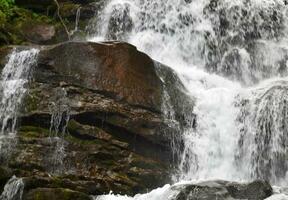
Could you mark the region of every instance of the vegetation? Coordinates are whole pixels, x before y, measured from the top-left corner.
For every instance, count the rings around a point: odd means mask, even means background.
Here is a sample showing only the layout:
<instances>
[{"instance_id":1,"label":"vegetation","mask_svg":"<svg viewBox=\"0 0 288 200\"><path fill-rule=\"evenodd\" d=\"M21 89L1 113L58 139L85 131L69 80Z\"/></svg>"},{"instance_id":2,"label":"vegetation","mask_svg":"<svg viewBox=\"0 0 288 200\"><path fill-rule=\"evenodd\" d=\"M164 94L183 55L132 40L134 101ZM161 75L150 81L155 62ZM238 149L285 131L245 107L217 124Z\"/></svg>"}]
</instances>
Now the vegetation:
<instances>
[{"instance_id":1,"label":"vegetation","mask_svg":"<svg viewBox=\"0 0 288 200\"><path fill-rule=\"evenodd\" d=\"M50 24L56 23L51 17L41 13L37 13L32 10L25 8L21 6L18 6L15 0L0 0L0 47L4 45L15 44L22 44L28 41L24 33L24 29L29 30L26 25L31 25L39 23Z\"/></svg>"},{"instance_id":2,"label":"vegetation","mask_svg":"<svg viewBox=\"0 0 288 200\"><path fill-rule=\"evenodd\" d=\"M14 0L0 0L0 25L2 28L8 19L12 14L12 8L14 4Z\"/></svg>"}]
</instances>

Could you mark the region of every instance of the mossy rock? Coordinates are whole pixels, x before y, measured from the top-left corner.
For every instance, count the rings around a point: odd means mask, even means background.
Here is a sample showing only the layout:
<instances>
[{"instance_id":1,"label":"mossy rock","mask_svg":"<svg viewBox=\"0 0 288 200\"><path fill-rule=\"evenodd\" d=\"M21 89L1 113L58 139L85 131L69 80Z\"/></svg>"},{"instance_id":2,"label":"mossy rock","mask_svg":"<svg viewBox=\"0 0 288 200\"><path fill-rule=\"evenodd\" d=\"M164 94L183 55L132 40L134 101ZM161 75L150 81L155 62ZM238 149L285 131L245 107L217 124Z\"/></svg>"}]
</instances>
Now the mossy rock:
<instances>
[{"instance_id":1,"label":"mossy rock","mask_svg":"<svg viewBox=\"0 0 288 200\"><path fill-rule=\"evenodd\" d=\"M38 188L30 191L25 195L24 196L23 200L52 200L50 199L57 200L91 200L92 198L85 194L80 192L73 191L69 189L61 188Z\"/></svg>"},{"instance_id":2,"label":"mossy rock","mask_svg":"<svg viewBox=\"0 0 288 200\"><path fill-rule=\"evenodd\" d=\"M29 10L28 10L14 6L10 9L10 13L11 13L4 24L2 24L2 29L0 26L0 45L9 44L20 44L31 43L30 38L26 38L28 34L25 34L25 30L30 30L28 31L34 30L30 28L35 25L39 26L39 24L41 24L43 28L43 25L51 27L58 23L51 18L47 16L39 14L37 14ZM42 29L40 28L42 27L38 28L38 32ZM29 28L26 26L29 25ZM50 28L53 32L52 28Z\"/></svg>"},{"instance_id":3,"label":"mossy rock","mask_svg":"<svg viewBox=\"0 0 288 200\"><path fill-rule=\"evenodd\" d=\"M32 138L48 137L50 135L50 131L46 129L38 127L32 126L21 126L19 130L19 134L21 137Z\"/></svg>"},{"instance_id":4,"label":"mossy rock","mask_svg":"<svg viewBox=\"0 0 288 200\"><path fill-rule=\"evenodd\" d=\"M75 21L75 18L77 11L81 6L82 5L72 3L70 2L65 2L60 4L60 15L64 18L73 18Z\"/></svg>"}]
</instances>

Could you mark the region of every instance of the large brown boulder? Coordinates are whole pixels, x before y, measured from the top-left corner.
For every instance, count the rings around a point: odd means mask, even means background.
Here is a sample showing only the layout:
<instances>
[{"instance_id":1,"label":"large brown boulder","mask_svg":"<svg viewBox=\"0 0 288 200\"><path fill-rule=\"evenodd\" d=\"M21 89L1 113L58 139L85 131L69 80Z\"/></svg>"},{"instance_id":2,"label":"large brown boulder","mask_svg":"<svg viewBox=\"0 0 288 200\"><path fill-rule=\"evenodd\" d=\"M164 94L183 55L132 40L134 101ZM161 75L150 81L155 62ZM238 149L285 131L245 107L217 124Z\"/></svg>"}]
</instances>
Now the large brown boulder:
<instances>
[{"instance_id":1,"label":"large brown boulder","mask_svg":"<svg viewBox=\"0 0 288 200\"><path fill-rule=\"evenodd\" d=\"M24 196L32 198L34 194L40 194L45 198L49 188L61 188L90 195L96 195L107 193L112 190L116 193L134 194L161 186L170 180L169 174L176 160L170 145L172 141L179 138L180 129L185 126L186 118L191 120L183 111L192 111L193 103L187 96L184 88L174 72L168 68L154 61L131 45L117 42L102 43L80 42L69 42L50 46L42 46L38 58L38 64L33 69L33 76L22 109L17 145L7 163L8 168L18 177L24 177L25 187ZM176 111L175 118L171 119L164 114L163 106L164 102ZM12 48L4 48L0 53L0 63L5 63L5 54ZM63 144L65 152L57 151L60 140ZM168 94L173 99L177 96L181 97L178 101L166 99ZM62 140L54 138L55 135L61 136ZM181 147L181 138L177 143ZM51 124L51 116L54 120ZM62 130L66 130L63 136Z\"/></svg>"},{"instance_id":2,"label":"large brown boulder","mask_svg":"<svg viewBox=\"0 0 288 200\"><path fill-rule=\"evenodd\" d=\"M86 88L105 92L109 93L119 100L123 100L132 105L145 107L150 109L159 111L161 106L161 82L156 73L153 60L143 53L137 51L135 47L126 43L112 42L108 43L68 42L45 49L40 53L38 63L41 68L47 68L63 77L64 81L70 84L78 85ZM42 73L35 78L40 81L54 83L58 81L53 74Z\"/></svg>"}]
</instances>

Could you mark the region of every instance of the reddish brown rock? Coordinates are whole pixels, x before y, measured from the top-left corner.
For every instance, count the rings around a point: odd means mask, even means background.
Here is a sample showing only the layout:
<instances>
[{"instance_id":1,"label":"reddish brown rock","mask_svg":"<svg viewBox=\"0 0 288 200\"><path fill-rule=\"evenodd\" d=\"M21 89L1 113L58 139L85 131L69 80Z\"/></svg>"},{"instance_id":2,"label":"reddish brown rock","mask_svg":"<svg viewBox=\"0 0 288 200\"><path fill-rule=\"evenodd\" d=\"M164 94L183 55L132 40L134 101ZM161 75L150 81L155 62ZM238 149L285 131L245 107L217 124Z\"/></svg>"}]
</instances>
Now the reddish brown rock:
<instances>
[{"instance_id":1,"label":"reddish brown rock","mask_svg":"<svg viewBox=\"0 0 288 200\"><path fill-rule=\"evenodd\" d=\"M161 82L155 71L153 60L143 53L137 51L135 47L126 43L88 43L68 42L48 48L40 52L39 59L39 65L43 68L49 68L59 74L59 76L66 77L63 81L65 81L70 84L79 85L91 89L109 93L119 100L124 100L130 104L148 108L148 109L160 111L161 103L161 95L162 87ZM54 75L40 74L37 78L44 82L56 81Z\"/></svg>"}]
</instances>

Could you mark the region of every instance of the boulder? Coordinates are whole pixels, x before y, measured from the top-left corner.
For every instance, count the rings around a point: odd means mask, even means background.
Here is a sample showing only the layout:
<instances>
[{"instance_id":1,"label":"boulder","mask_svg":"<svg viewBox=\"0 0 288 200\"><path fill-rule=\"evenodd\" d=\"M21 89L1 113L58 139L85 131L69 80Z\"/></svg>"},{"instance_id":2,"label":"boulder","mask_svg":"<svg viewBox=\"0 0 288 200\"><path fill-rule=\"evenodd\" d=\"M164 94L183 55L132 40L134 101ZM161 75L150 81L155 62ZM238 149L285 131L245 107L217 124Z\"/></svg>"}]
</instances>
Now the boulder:
<instances>
[{"instance_id":1,"label":"boulder","mask_svg":"<svg viewBox=\"0 0 288 200\"><path fill-rule=\"evenodd\" d=\"M176 160L170 146L172 139L179 138L179 149L181 145L180 129L184 127L188 118L184 111L193 111L193 102L173 70L155 62L145 54L139 51L133 46L125 43L113 42L102 43L80 42L68 42L56 45L42 46L38 58L37 66L34 66L33 77L29 85L29 91L26 96L21 111L17 145L7 161L7 167L18 177L24 177L25 187L24 195L32 198L36 191L45 188L45 191L55 188L66 189L90 195L99 195L112 191L131 195L161 186L170 180L169 172L173 169ZM166 116L163 103L172 105L168 108L178 110L172 119ZM0 63L5 63L5 53L9 52L12 48L4 48L0 53ZM181 101L168 100L167 95L172 97L181 96Z\"/></svg>"},{"instance_id":2,"label":"boulder","mask_svg":"<svg viewBox=\"0 0 288 200\"><path fill-rule=\"evenodd\" d=\"M46 43L50 41L55 37L56 31L55 26L49 24L41 23L36 23L32 21L25 23L22 26L22 33L27 40L33 43L37 44L41 44Z\"/></svg>"},{"instance_id":3,"label":"boulder","mask_svg":"<svg viewBox=\"0 0 288 200\"><path fill-rule=\"evenodd\" d=\"M119 100L123 100L132 105L146 108L151 110L160 111L161 107L161 89L162 91L161 81L156 73L153 60L144 53L137 51L135 47L126 43L113 42L101 43L77 42L69 42L58 45L49 47L41 51L38 62L39 64L39 70L36 71L35 77L36 81L46 83L53 84L57 83L60 79L68 84L72 84L90 89L104 92ZM48 69L52 73L44 72Z\"/></svg>"},{"instance_id":4,"label":"boulder","mask_svg":"<svg viewBox=\"0 0 288 200\"><path fill-rule=\"evenodd\" d=\"M211 181L203 182L196 184L192 184L178 185L171 188L175 191L180 191L176 196L175 200L209 200L214 199L231 200L235 199L235 200L239 199L256 200L262 200L272 195L273 194L273 190L270 184L265 181L258 180L248 183L240 183L224 181Z\"/></svg>"},{"instance_id":5,"label":"boulder","mask_svg":"<svg viewBox=\"0 0 288 200\"><path fill-rule=\"evenodd\" d=\"M52 199L57 200L72 200L70 199L77 200L92 200L92 198L87 195L86 195L83 193L73 191L68 189L58 188L38 188L34 190L32 190L23 197L23 200L48 200Z\"/></svg>"}]
</instances>

